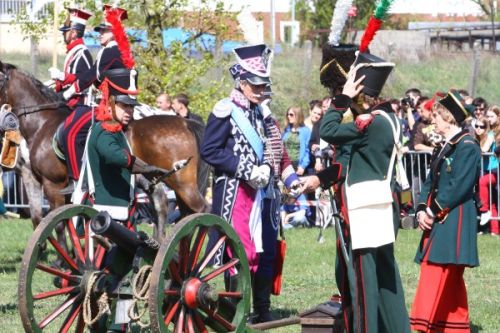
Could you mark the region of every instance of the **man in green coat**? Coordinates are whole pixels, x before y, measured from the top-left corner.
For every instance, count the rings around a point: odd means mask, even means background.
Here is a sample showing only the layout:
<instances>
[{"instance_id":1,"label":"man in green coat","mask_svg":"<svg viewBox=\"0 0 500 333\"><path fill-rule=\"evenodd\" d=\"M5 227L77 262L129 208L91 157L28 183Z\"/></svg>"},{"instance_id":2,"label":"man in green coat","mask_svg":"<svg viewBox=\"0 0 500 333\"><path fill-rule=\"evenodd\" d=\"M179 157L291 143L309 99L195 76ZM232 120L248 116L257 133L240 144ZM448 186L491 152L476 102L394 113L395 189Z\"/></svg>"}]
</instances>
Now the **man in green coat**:
<instances>
[{"instance_id":1,"label":"man in green coat","mask_svg":"<svg viewBox=\"0 0 500 333\"><path fill-rule=\"evenodd\" d=\"M132 119L133 107L138 104L134 95L138 93L135 87L135 70L121 69L108 71L103 74L105 78L101 85L103 94L101 102L96 112L97 122L92 126L87 145L87 156L86 173L90 196L94 208L99 211L106 211L113 219L127 224L128 228L134 228L128 214L134 198L134 174L140 173L146 176L159 177L169 171L148 164L133 155L124 133L126 127ZM119 298L114 307L113 321L108 328L110 332L124 332L128 329L137 329L136 325L132 325L128 316L128 309L131 303L132 295L130 288L124 285L118 289Z\"/></svg>"},{"instance_id":2,"label":"man in green coat","mask_svg":"<svg viewBox=\"0 0 500 333\"><path fill-rule=\"evenodd\" d=\"M101 211L107 211L115 220L127 221L129 216L129 208L134 198L134 187L135 183L133 174L140 173L151 176L160 175L169 171L148 164L131 154L131 150L123 131L132 119L133 109L138 103L133 94L137 93L135 81L135 70L123 69L108 70L103 74L105 78L101 85L107 86L103 93L108 92L108 96L104 96L96 112L97 121L92 127L87 146L87 159L89 194L93 199L93 207Z\"/></svg>"},{"instance_id":3,"label":"man in green coat","mask_svg":"<svg viewBox=\"0 0 500 333\"><path fill-rule=\"evenodd\" d=\"M320 131L321 138L331 144L338 145L352 144L344 190L347 209L342 212L348 232L345 240L348 257L347 272L352 309L352 318L347 327L347 332L410 332L409 321L400 276L394 256L394 242L399 223L399 204L392 193L395 185L395 168L397 149L396 145L400 139L401 131L399 123L389 103L374 104L376 99L394 65L371 55L359 54L356 60L341 94L336 95L332 100L332 106L323 119ZM304 180L305 191L327 181L320 177ZM344 113L349 109L358 115L354 122L342 124ZM365 113L366 105L371 112Z\"/></svg>"}]
</instances>

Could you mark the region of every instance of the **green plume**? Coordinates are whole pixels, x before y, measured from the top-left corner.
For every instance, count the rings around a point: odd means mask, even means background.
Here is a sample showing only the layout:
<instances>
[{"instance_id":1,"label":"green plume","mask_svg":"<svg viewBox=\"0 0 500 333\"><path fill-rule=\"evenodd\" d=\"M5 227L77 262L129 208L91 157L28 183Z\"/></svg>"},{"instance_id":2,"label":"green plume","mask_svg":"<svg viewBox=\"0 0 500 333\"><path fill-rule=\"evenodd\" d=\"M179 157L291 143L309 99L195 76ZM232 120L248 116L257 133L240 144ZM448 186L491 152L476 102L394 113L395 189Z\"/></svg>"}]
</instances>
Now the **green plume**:
<instances>
[{"instance_id":1,"label":"green plume","mask_svg":"<svg viewBox=\"0 0 500 333\"><path fill-rule=\"evenodd\" d=\"M383 20L386 16L389 9L393 1L394 0L380 0L380 1L376 8L374 12L374 17L380 20Z\"/></svg>"}]
</instances>

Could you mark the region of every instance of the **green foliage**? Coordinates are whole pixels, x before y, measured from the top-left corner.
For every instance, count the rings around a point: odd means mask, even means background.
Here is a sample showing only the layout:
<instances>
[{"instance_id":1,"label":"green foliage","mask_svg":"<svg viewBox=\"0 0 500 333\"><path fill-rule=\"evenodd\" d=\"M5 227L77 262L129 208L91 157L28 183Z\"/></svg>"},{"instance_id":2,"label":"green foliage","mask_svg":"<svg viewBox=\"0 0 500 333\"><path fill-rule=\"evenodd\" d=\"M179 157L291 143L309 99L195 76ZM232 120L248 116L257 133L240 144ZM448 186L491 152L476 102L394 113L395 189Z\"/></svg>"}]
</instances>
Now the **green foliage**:
<instances>
[{"instance_id":1,"label":"green foliage","mask_svg":"<svg viewBox=\"0 0 500 333\"><path fill-rule=\"evenodd\" d=\"M353 27L356 29L364 30L366 26L366 24L369 18L373 13L375 8L376 8L376 1L356 0L352 3L357 7L357 15L355 21L354 19Z\"/></svg>"},{"instance_id":2,"label":"green foliage","mask_svg":"<svg viewBox=\"0 0 500 333\"><path fill-rule=\"evenodd\" d=\"M206 53L195 56L190 56L188 51L184 49L181 43L177 42L171 44L170 50L162 50L155 54L145 49L140 48L136 49L138 57L142 60L138 63L140 79L140 100L153 105L154 101L159 92L165 91L172 96L178 93L187 93L190 97L190 108L196 113L206 118L217 100L222 98L228 92L226 81L223 79L217 80L214 73L209 72L210 69L219 66L214 58L210 53Z\"/></svg>"},{"instance_id":3,"label":"green foliage","mask_svg":"<svg viewBox=\"0 0 500 333\"><path fill-rule=\"evenodd\" d=\"M36 42L48 31L49 27L49 21L47 17L42 18L32 17L29 12L28 6L24 6L16 16L14 22L18 24L23 34L23 39L32 38Z\"/></svg>"},{"instance_id":4,"label":"green foliage","mask_svg":"<svg viewBox=\"0 0 500 333\"><path fill-rule=\"evenodd\" d=\"M221 98L228 87L226 82L214 68L225 67L224 62L218 54L202 47L199 38L206 33L214 34L218 41L222 41L230 31L227 22L234 21L236 13L227 13L223 11L223 2L219 0L200 0L200 5L191 12L186 11L187 0L140 0L136 1L123 2L122 6L127 9L129 18L123 24L128 28L146 30L148 35L148 44L145 48L132 41L132 46L139 71L139 78L140 98L142 102L154 105L155 97L161 92L165 91L171 95L179 93L187 93L190 97L190 106L196 112L206 117L217 100ZM51 29L54 18L52 9L51 16L32 22L25 8L16 21L21 27L24 35L38 38ZM174 27L181 27L190 31L191 36L187 41L172 43L168 50L164 48L162 31ZM95 7L95 0L78 0L75 5L93 12L94 16L88 22L89 26L97 25L103 18L102 10ZM61 10L59 18L59 22L65 22L67 15L67 11ZM68 5L70 1L65 1L64 6Z\"/></svg>"},{"instance_id":5,"label":"green foliage","mask_svg":"<svg viewBox=\"0 0 500 333\"><path fill-rule=\"evenodd\" d=\"M300 21L303 33L302 39L319 38L316 42L317 45L322 45L327 39L329 32L336 0L297 0L295 9L297 21ZM357 16L354 18L349 18L349 24L345 26L351 25L355 29L361 30L365 28L366 23L369 17L373 12L375 8L375 2L363 0L354 0L353 5L357 7Z\"/></svg>"}]
</instances>

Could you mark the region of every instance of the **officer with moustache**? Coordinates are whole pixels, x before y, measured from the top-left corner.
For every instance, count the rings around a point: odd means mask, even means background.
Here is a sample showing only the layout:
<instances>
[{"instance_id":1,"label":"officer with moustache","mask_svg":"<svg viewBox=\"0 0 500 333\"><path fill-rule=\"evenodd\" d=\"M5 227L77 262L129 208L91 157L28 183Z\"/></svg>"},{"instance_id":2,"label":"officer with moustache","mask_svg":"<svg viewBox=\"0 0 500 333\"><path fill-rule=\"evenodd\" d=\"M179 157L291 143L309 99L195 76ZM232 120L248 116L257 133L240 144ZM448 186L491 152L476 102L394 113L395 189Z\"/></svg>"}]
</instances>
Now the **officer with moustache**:
<instances>
[{"instance_id":1,"label":"officer with moustache","mask_svg":"<svg viewBox=\"0 0 500 333\"><path fill-rule=\"evenodd\" d=\"M66 45L67 51L64 63L64 71L54 68L49 69L51 79L55 81L55 88L56 92L62 92L67 101L67 106L72 110L71 114L67 117L61 130L61 143L65 155L68 174L70 180L70 186L61 191L62 194L71 194L73 189L74 181L78 181L80 167L87 134L91 123L92 114L90 106L85 105L85 99L86 91L75 92L71 88L72 84L82 77L83 73L89 70L92 64L92 57L89 50L84 43L83 38L87 21L92 15L90 12L75 8L68 8L68 16L67 23L59 29L63 34L64 40Z\"/></svg>"}]
</instances>

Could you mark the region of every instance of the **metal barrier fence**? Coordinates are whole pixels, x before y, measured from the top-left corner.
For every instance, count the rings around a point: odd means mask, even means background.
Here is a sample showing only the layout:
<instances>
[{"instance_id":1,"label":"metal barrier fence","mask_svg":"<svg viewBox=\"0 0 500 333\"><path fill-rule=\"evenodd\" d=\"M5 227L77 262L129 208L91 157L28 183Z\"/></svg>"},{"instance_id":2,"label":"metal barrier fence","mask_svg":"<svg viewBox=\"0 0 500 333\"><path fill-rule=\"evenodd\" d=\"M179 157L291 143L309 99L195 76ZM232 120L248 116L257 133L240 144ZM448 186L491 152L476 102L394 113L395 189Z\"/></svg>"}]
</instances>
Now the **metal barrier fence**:
<instances>
[{"instance_id":1,"label":"metal barrier fence","mask_svg":"<svg viewBox=\"0 0 500 333\"><path fill-rule=\"evenodd\" d=\"M411 151L404 155L404 163L406 172L411 186L412 202L414 208L420 193L421 186L425 180L429 171L430 159L431 154L426 152L421 152ZM481 183L488 188L488 207L492 215L491 219L495 220L499 220L497 209L500 199L500 191L498 185L499 176L500 176L498 167L494 168L491 173L485 170L491 158L496 159L496 156L492 153L482 153L481 166L481 174L480 183ZM479 191L479 187L475 190Z\"/></svg>"},{"instance_id":2,"label":"metal barrier fence","mask_svg":"<svg viewBox=\"0 0 500 333\"><path fill-rule=\"evenodd\" d=\"M430 159L430 153L411 151L404 155L404 164L406 173L411 186L412 199L413 207L415 207L415 202L418 198L422 184L425 180L429 169ZM29 202L24 189L22 178L12 172L5 172L3 178L5 190L4 199L5 206L8 208L29 208ZM494 181L487 182L488 189L489 203L488 207L494 207L494 211L496 212L500 198L500 191L497 186L500 174L497 167L493 174ZM491 157L497 158L491 153L484 153L481 163L481 176L485 175L485 167ZM44 199L41 207L48 208L46 201ZM493 214L492 219L499 219L498 214Z\"/></svg>"},{"instance_id":3,"label":"metal barrier fence","mask_svg":"<svg viewBox=\"0 0 500 333\"><path fill-rule=\"evenodd\" d=\"M24 189L24 185L21 176L16 175L14 171L9 171L3 173L2 179L4 187L4 194L3 198L5 206L10 209L16 209L29 208L29 202L28 198ZM44 205L44 208L48 208L48 205Z\"/></svg>"}]
</instances>

